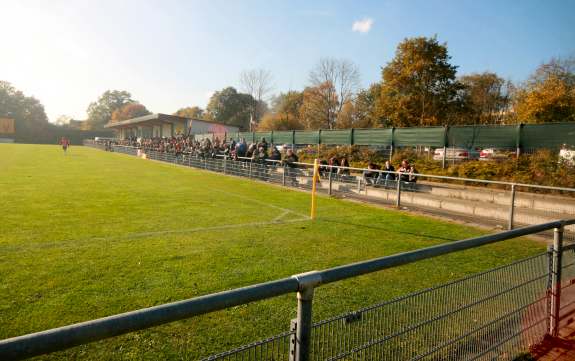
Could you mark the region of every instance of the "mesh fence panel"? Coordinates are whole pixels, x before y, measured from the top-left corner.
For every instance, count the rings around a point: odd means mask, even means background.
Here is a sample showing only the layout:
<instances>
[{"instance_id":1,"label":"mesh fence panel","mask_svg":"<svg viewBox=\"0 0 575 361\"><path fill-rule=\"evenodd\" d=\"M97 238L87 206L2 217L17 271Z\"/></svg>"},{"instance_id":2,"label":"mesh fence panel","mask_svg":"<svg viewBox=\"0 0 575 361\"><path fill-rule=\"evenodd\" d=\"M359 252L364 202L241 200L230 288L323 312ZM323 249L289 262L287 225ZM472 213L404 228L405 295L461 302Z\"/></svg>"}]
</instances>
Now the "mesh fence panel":
<instances>
[{"instance_id":1,"label":"mesh fence panel","mask_svg":"<svg viewBox=\"0 0 575 361\"><path fill-rule=\"evenodd\" d=\"M328 145L336 145L351 144L352 142L351 135L352 131L348 129L346 130L321 130L321 143Z\"/></svg>"},{"instance_id":2,"label":"mesh fence panel","mask_svg":"<svg viewBox=\"0 0 575 361\"><path fill-rule=\"evenodd\" d=\"M229 137L245 138L249 142L258 141L262 136L275 143L298 144L327 144L344 145L348 144L381 146L379 145L410 146L424 145L435 147L451 146L469 148L479 147L484 148L498 148L513 149L519 146L525 149L540 148L558 149L563 144L575 145L575 122L558 122L543 124L454 126L447 127L447 136L443 127L379 128L371 129L317 130L295 131L295 139L292 138L292 131L260 132L251 132L229 133ZM196 135L196 139L202 139L202 135ZM212 134L206 134L211 138Z\"/></svg>"},{"instance_id":3,"label":"mesh fence panel","mask_svg":"<svg viewBox=\"0 0 575 361\"><path fill-rule=\"evenodd\" d=\"M511 359L542 340L548 329L549 311L549 294L550 254L544 253L462 279L318 322L313 325L310 360L478 360ZM209 360L290 360L290 347L295 336L293 330L285 333L204 359Z\"/></svg>"},{"instance_id":4,"label":"mesh fence panel","mask_svg":"<svg viewBox=\"0 0 575 361\"><path fill-rule=\"evenodd\" d=\"M439 147L443 147L444 141L445 127L428 127L426 128L396 128L394 134L394 145L401 147L404 146L414 146L419 145Z\"/></svg>"},{"instance_id":5,"label":"mesh fence panel","mask_svg":"<svg viewBox=\"0 0 575 361\"><path fill-rule=\"evenodd\" d=\"M545 253L467 278L323 321L315 324L313 332L313 360L461 360L492 359L497 355L516 354L527 349L530 344L540 341L546 332L548 315L547 290L549 279L549 255Z\"/></svg>"},{"instance_id":6,"label":"mesh fence panel","mask_svg":"<svg viewBox=\"0 0 575 361\"><path fill-rule=\"evenodd\" d=\"M231 350L202 359L202 361L206 361L225 360L225 361L254 360L285 361L290 361L290 345L294 333L292 330L273 337L259 341Z\"/></svg>"},{"instance_id":7,"label":"mesh fence panel","mask_svg":"<svg viewBox=\"0 0 575 361\"><path fill-rule=\"evenodd\" d=\"M559 317L559 324L560 328L565 326L575 321L575 247L563 252L562 257L562 273L561 296L561 301Z\"/></svg>"}]
</instances>

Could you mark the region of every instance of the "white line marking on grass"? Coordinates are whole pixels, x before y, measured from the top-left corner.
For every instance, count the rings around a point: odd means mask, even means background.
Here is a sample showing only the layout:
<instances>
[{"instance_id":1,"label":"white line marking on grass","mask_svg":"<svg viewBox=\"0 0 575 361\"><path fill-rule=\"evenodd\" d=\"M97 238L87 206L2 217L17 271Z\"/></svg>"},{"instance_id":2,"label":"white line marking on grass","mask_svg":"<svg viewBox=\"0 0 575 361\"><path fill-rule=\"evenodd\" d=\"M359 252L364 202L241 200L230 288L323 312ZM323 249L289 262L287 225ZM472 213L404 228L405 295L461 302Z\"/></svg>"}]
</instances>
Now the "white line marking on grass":
<instances>
[{"instance_id":1,"label":"white line marking on grass","mask_svg":"<svg viewBox=\"0 0 575 361\"><path fill-rule=\"evenodd\" d=\"M277 222L282 218L291 212L287 211L287 210L283 212L272 220L272 222Z\"/></svg>"},{"instance_id":2,"label":"white line marking on grass","mask_svg":"<svg viewBox=\"0 0 575 361\"><path fill-rule=\"evenodd\" d=\"M310 217L296 211L262 201L257 200L253 198L247 196L243 196L236 193L230 192L224 190L219 188L209 187L209 188L204 186L203 189L210 191L214 190L225 194L231 196L250 201L255 203L273 208L280 210L289 212L305 218L310 220ZM148 159L157 163L174 166L186 169L189 169L202 172L207 172L214 173L237 179L247 180L245 177L227 174L222 174L222 173L207 169L197 168L192 166L188 166L184 164L180 164L158 160L152 159ZM272 183L267 183L270 185L275 185ZM253 181L255 180L250 179L249 180Z\"/></svg>"},{"instance_id":3,"label":"white line marking on grass","mask_svg":"<svg viewBox=\"0 0 575 361\"><path fill-rule=\"evenodd\" d=\"M310 219L310 217L308 216L293 210L279 206L266 202L251 198L251 197L241 195L236 193L230 192L225 191L220 189L217 189L217 191L222 193L242 199L258 204L280 210L287 213L292 213L301 217L308 219Z\"/></svg>"},{"instance_id":4,"label":"white line marking on grass","mask_svg":"<svg viewBox=\"0 0 575 361\"><path fill-rule=\"evenodd\" d=\"M277 216L275 220L269 221L255 222L236 224L216 226L200 227L184 229L179 229L156 231L133 233L118 237L121 239L129 239L168 234L190 233L211 231L215 231L239 228L260 226L279 225L308 221L308 218L302 218L282 221L277 218L281 218ZM88 239L92 240L108 240L111 238L105 237L96 237Z\"/></svg>"},{"instance_id":5,"label":"white line marking on grass","mask_svg":"<svg viewBox=\"0 0 575 361\"><path fill-rule=\"evenodd\" d=\"M309 217L281 221L282 220L277 220L224 225L218 226L212 226L183 229L176 229L168 230L133 233L124 235L107 237L100 236L75 239L67 239L55 241L28 243L26 247L33 247L37 249L46 248L57 247L67 243L73 242L78 245L80 242L95 241L127 240L159 235L172 234L177 234L203 232L215 231L253 227L262 227L274 225L282 225L309 221ZM16 247L8 245L0 245L0 250L5 251L14 251L10 248L16 249Z\"/></svg>"}]
</instances>

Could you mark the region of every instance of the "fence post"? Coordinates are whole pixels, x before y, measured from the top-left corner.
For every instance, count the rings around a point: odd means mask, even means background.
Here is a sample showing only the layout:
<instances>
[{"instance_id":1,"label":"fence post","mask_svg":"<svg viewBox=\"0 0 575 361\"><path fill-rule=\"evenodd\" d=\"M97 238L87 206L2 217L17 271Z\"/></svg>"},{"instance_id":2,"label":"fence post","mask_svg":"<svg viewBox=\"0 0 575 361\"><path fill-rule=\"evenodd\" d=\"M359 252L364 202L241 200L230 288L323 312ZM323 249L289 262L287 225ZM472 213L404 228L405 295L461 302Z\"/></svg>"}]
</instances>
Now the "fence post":
<instances>
[{"instance_id":1,"label":"fence post","mask_svg":"<svg viewBox=\"0 0 575 361\"><path fill-rule=\"evenodd\" d=\"M550 328L549 332L552 337L558 337L559 325L561 289L561 283L563 240L563 226L554 229L553 252L553 256L551 294L551 307Z\"/></svg>"},{"instance_id":2,"label":"fence post","mask_svg":"<svg viewBox=\"0 0 575 361\"><path fill-rule=\"evenodd\" d=\"M298 302L296 326L295 361L310 361L310 352L312 325L312 305L315 286L321 284L321 274L316 271L306 273L293 276L292 277L296 278L299 284L299 287L297 295Z\"/></svg>"},{"instance_id":3,"label":"fence post","mask_svg":"<svg viewBox=\"0 0 575 361\"><path fill-rule=\"evenodd\" d=\"M401 172L398 172L397 179L397 188L396 203L396 207L399 208L400 208L401 188Z\"/></svg>"},{"instance_id":4,"label":"fence post","mask_svg":"<svg viewBox=\"0 0 575 361\"><path fill-rule=\"evenodd\" d=\"M361 192L361 178L358 178L357 185L357 191L359 195Z\"/></svg>"},{"instance_id":5,"label":"fence post","mask_svg":"<svg viewBox=\"0 0 575 361\"><path fill-rule=\"evenodd\" d=\"M224 155L223 162L223 173L226 174L227 157L227 155Z\"/></svg>"},{"instance_id":6,"label":"fence post","mask_svg":"<svg viewBox=\"0 0 575 361\"><path fill-rule=\"evenodd\" d=\"M551 327L551 296L553 268L553 245L548 245L547 248L548 275L546 288L547 290L545 308L546 306L546 329L548 333L550 333Z\"/></svg>"},{"instance_id":7,"label":"fence post","mask_svg":"<svg viewBox=\"0 0 575 361\"><path fill-rule=\"evenodd\" d=\"M390 154L389 159L390 163L392 160L392 158L394 150L394 139L395 127L392 127L391 130L390 150Z\"/></svg>"},{"instance_id":8,"label":"fence post","mask_svg":"<svg viewBox=\"0 0 575 361\"><path fill-rule=\"evenodd\" d=\"M333 178L332 173L333 175L333 168L330 168L329 171L329 184L328 195L331 196L332 194L332 190Z\"/></svg>"},{"instance_id":9,"label":"fence post","mask_svg":"<svg viewBox=\"0 0 575 361\"><path fill-rule=\"evenodd\" d=\"M283 166L282 181L282 185L285 186L286 186L286 175L287 169L285 163Z\"/></svg>"},{"instance_id":10,"label":"fence post","mask_svg":"<svg viewBox=\"0 0 575 361\"><path fill-rule=\"evenodd\" d=\"M445 126L444 129L444 137L443 141L444 145L443 148L442 165L442 169L445 169L446 161L446 156L448 141L448 126Z\"/></svg>"},{"instance_id":11,"label":"fence post","mask_svg":"<svg viewBox=\"0 0 575 361\"><path fill-rule=\"evenodd\" d=\"M248 179L249 178L251 178L252 174L252 160L250 160L249 167Z\"/></svg>"},{"instance_id":12,"label":"fence post","mask_svg":"<svg viewBox=\"0 0 575 361\"><path fill-rule=\"evenodd\" d=\"M296 351L296 339L297 323L297 319L292 319L290 325L290 331L295 333L290 336L289 355L288 361L295 361Z\"/></svg>"},{"instance_id":13,"label":"fence post","mask_svg":"<svg viewBox=\"0 0 575 361\"><path fill-rule=\"evenodd\" d=\"M521 123L517 126L516 145L516 156L518 159L521 154L522 140L521 138L522 134L523 124Z\"/></svg>"},{"instance_id":14,"label":"fence post","mask_svg":"<svg viewBox=\"0 0 575 361\"><path fill-rule=\"evenodd\" d=\"M516 192L516 185L512 183L511 189L510 202L510 206L508 224L508 230L512 230L514 227L514 207Z\"/></svg>"}]
</instances>

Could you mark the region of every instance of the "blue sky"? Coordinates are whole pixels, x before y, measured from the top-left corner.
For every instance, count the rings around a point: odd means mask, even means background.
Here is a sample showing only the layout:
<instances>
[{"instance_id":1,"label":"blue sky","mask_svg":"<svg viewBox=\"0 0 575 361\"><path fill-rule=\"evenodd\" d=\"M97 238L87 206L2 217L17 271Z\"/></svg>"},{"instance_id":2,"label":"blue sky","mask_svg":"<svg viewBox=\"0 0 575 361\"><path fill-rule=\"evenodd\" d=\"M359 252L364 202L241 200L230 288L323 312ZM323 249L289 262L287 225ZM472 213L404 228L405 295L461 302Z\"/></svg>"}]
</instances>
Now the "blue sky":
<instances>
[{"instance_id":1,"label":"blue sky","mask_svg":"<svg viewBox=\"0 0 575 361\"><path fill-rule=\"evenodd\" d=\"M0 58L0 80L7 80L18 88L42 101L51 120L62 114L84 119L87 105L107 89L127 90L153 112L172 113L181 107L193 105L205 106L212 92L229 85L239 87L239 75L242 70L265 67L273 74L275 92L304 88L307 83L309 71L321 57L333 57L351 60L359 66L363 87L380 80L380 70L393 56L397 44L406 37L437 35L439 41L447 43L453 64L458 65L460 74L490 70L512 81L522 81L541 63L552 57L575 56L575 0L473 1L469 0L341 1L222 1L151 1L141 0L61 1L2 0L0 4L2 43Z\"/></svg>"}]
</instances>

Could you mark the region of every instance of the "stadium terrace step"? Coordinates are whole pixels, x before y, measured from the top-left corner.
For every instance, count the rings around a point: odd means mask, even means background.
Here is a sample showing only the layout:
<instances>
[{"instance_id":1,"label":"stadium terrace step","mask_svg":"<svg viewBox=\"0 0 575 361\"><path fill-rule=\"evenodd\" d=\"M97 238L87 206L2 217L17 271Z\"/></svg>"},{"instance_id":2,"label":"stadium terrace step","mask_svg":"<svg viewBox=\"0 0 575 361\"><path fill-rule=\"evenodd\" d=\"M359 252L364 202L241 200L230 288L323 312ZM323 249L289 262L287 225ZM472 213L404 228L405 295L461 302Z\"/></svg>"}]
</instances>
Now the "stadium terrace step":
<instances>
[{"instance_id":1,"label":"stadium terrace step","mask_svg":"<svg viewBox=\"0 0 575 361\"><path fill-rule=\"evenodd\" d=\"M418 191L425 192L444 197L474 201L487 202L501 205L508 206L510 202L510 195L509 191L483 187L466 186L425 181L418 183ZM548 210L557 213L562 213L570 215L575 215L575 198L563 196L540 194L536 194L524 192L516 192L515 205L516 208L521 208L541 210Z\"/></svg>"},{"instance_id":2,"label":"stadium terrace step","mask_svg":"<svg viewBox=\"0 0 575 361\"><path fill-rule=\"evenodd\" d=\"M451 214L460 214L477 218L485 218L505 225L509 218L509 196L501 192L484 192L489 196L483 197L473 196L480 192L473 190L470 196L466 194L466 189L459 189L452 193L448 193L444 191L436 192L430 191L430 184L418 185L413 190L403 190L401 194L401 201L402 205L445 211ZM553 204L548 196L543 200L536 199L542 195L529 195L522 194L524 202L519 206L515 208L514 223L527 225L543 223L575 215L575 208L567 207L559 201L565 197L552 197L557 201ZM334 181L331 186L334 193L346 193L373 201L380 201L393 204L397 201L397 191L393 188L385 188L363 187L360 192L355 184ZM329 181L321 180L321 188L328 189ZM571 232L575 232L575 227L571 226L566 229ZM496 202L495 198L503 198L506 202ZM555 207L558 203L563 207ZM457 197L452 195L461 195Z\"/></svg>"}]
</instances>

